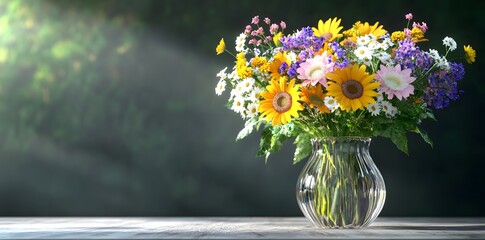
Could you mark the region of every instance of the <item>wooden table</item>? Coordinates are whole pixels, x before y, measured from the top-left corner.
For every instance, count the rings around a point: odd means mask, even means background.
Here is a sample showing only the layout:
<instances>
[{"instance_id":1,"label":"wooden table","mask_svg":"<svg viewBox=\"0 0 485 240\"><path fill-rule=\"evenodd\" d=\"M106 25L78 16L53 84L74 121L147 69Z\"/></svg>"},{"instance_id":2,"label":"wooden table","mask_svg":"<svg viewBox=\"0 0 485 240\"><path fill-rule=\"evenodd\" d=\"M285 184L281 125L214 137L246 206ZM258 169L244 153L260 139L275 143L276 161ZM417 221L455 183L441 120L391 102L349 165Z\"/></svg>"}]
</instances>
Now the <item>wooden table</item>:
<instances>
[{"instance_id":1,"label":"wooden table","mask_svg":"<svg viewBox=\"0 0 485 240\"><path fill-rule=\"evenodd\" d=\"M336 230L314 228L304 217L165 217L127 217L105 218L96 217L16 218L2 217L0 221L0 239L24 239L28 238L41 239L160 239L280 239L433 239L485 239L485 218L378 218L369 228L353 230Z\"/></svg>"}]
</instances>

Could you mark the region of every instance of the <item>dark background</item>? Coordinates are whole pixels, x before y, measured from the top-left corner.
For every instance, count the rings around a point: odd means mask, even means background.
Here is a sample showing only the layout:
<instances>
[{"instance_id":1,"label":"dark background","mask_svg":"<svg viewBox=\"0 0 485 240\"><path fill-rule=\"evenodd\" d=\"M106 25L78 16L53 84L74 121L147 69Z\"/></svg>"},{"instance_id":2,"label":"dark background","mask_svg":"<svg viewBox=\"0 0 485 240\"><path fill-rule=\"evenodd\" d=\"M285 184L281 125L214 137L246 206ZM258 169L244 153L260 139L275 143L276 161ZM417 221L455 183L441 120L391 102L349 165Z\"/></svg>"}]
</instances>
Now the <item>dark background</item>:
<instances>
[{"instance_id":1,"label":"dark background","mask_svg":"<svg viewBox=\"0 0 485 240\"><path fill-rule=\"evenodd\" d=\"M234 65L231 55L216 56L215 47L222 36L233 50L235 38L254 15L287 22L289 33L305 26L316 26L318 20L338 16L346 30L356 21L381 22L388 31L400 30L407 25L403 15L412 11L415 21L426 21L430 29L426 35L431 41L420 45L424 49L432 48L444 51L441 41L445 36L454 37L459 47L452 55L461 57L463 44L471 44L477 51L477 63L466 65L467 75L460 85L464 92L460 100L444 110L436 111L437 122L425 122L424 126L436 144L432 149L414 134L410 134L410 156L403 154L387 139L375 138L371 146L371 153L386 182L388 199L380 216L485 216L485 173L485 148L483 119L485 87L483 75L485 50L482 38L485 34L484 1L302 1L189 1L185 0L163 1L53 1L1 0L0 9L0 216L302 216L295 199L295 183L303 164L292 165L291 158L294 149L290 141L265 164L264 159L255 157L259 140L258 132L239 142L233 141L244 123L238 115L224 107L229 94L217 97L214 92L217 81L216 73L224 67Z\"/></svg>"}]
</instances>

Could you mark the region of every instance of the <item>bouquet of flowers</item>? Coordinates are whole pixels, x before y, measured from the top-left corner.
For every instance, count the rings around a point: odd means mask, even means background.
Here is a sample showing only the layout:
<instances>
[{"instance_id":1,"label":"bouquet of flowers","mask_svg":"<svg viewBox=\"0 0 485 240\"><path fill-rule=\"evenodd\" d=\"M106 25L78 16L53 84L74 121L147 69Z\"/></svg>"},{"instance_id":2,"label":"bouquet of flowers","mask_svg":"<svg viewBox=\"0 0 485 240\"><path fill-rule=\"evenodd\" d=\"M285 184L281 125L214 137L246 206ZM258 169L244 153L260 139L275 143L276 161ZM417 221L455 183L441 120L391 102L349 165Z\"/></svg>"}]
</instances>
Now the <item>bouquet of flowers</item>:
<instances>
[{"instance_id":1,"label":"bouquet of flowers","mask_svg":"<svg viewBox=\"0 0 485 240\"><path fill-rule=\"evenodd\" d=\"M423 22L410 24L413 17L410 13L405 15L407 27L390 33L379 23L357 22L349 29L342 31L341 19L336 18L320 21L316 27L304 27L291 34L284 34L286 22L274 23L268 18L262 20L256 15L235 40L235 54L227 50L223 38L216 48L217 55L226 51L235 57L235 65L229 69L225 68L216 75L220 78L215 89L216 94L220 95L229 87L230 95L227 106L245 120L245 125L236 138L241 140L254 130L263 128L258 155L268 158L271 153L279 150L285 140L295 138L294 164L311 154L311 138L350 136L368 137L381 136L389 138L401 150L407 153L407 131L419 133L427 143L433 144L425 131L419 127L423 120L434 119L433 110L445 108L453 101L457 100L462 92L456 85L465 75L463 63L448 61L448 55L457 48L457 44L451 36L443 38L444 54L433 49L423 50L417 45L426 40L427 24ZM463 47L465 60L469 63L475 62L476 51L469 45Z\"/></svg>"}]
</instances>

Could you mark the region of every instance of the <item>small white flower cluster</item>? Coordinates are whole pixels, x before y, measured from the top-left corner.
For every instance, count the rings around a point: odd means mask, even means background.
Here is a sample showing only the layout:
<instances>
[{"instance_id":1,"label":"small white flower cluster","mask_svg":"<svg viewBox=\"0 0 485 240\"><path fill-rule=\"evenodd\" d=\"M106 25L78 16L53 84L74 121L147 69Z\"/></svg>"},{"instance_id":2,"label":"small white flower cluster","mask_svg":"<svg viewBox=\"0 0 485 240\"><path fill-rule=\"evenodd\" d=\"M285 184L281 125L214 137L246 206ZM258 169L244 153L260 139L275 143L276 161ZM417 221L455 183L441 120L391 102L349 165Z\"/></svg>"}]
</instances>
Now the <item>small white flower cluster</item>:
<instances>
[{"instance_id":1,"label":"small white flower cluster","mask_svg":"<svg viewBox=\"0 0 485 240\"><path fill-rule=\"evenodd\" d=\"M228 82L235 87L231 90L229 101L230 103L232 101L231 109L235 112L240 114L243 119L251 118L257 116L258 112L259 100L259 95L264 89L255 87L255 80L251 78L240 79L234 69L231 73L227 74L227 67L220 71L217 75L220 79L215 89L216 95L221 95L225 90L227 83Z\"/></svg>"},{"instance_id":2,"label":"small white flower cluster","mask_svg":"<svg viewBox=\"0 0 485 240\"><path fill-rule=\"evenodd\" d=\"M445 37L443 40L443 44L446 48L447 51L445 55L441 56L437 50L433 49L429 49L428 54L429 52L429 55L434 61L437 67L438 67L445 70L449 70L450 67L447 58L446 58L449 51L454 51L457 47L457 45L454 39L450 37Z\"/></svg>"},{"instance_id":3,"label":"small white flower cluster","mask_svg":"<svg viewBox=\"0 0 485 240\"><path fill-rule=\"evenodd\" d=\"M429 55L434 61L437 67L448 70L449 68L449 63L446 57L447 56L441 56L437 50L433 49L429 49L428 54L429 52Z\"/></svg>"},{"instance_id":4,"label":"small white flower cluster","mask_svg":"<svg viewBox=\"0 0 485 240\"><path fill-rule=\"evenodd\" d=\"M380 94L375 103L373 104L369 104L366 109L370 112L372 116L377 116L382 113L384 113L386 117L391 118L395 117L399 112L399 110L388 101L384 100L383 95L383 93L378 93Z\"/></svg>"},{"instance_id":5,"label":"small white flower cluster","mask_svg":"<svg viewBox=\"0 0 485 240\"><path fill-rule=\"evenodd\" d=\"M452 38L447 36L443 40L443 45L449 49L450 51L454 51L457 47L457 45L456 41Z\"/></svg>"},{"instance_id":6,"label":"small white flower cluster","mask_svg":"<svg viewBox=\"0 0 485 240\"><path fill-rule=\"evenodd\" d=\"M354 53L358 59L360 63L362 63L368 66L371 66L373 57L377 58L383 63L387 65L392 65L392 60L391 55L386 51L395 44L392 41L389 36L383 37L381 42L379 42L374 35L370 34L367 35L361 36L357 38L357 47L354 51Z\"/></svg>"},{"instance_id":7,"label":"small white flower cluster","mask_svg":"<svg viewBox=\"0 0 485 240\"><path fill-rule=\"evenodd\" d=\"M241 33L236 39L236 46L235 48L237 52L245 52L247 51L245 47L246 35L247 34Z\"/></svg>"}]
</instances>

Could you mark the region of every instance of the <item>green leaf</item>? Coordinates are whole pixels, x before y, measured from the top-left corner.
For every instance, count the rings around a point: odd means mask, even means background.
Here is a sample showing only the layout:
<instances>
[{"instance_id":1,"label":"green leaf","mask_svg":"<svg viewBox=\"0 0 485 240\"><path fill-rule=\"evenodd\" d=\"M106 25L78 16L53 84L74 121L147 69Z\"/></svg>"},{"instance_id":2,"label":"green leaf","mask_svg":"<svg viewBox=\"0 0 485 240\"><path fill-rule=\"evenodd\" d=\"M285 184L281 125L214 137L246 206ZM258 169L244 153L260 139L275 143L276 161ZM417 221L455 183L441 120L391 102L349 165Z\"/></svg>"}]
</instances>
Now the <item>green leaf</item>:
<instances>
[{"instance_id":1,"label":"green leaf","mask_svg":"<svg viewBox=\"0 0 485 240\"><path fill-rule=\"evenodd\" d=\"M252 118L245 122L245 126L238 134L236 138L236 141L240 140L246 137L250 134L252 133L255 128L255 126L261 122L256 119L256 118Z\"/></svg>"},{"instance_id":2,"label":"green leaf","mask_svg":"<svg viewBox=\"0 0 485 240\"><path fill-rule=\"evenodd\" d=\"M271 153L275 152L280 150L282 146L284 141L288 140L292 136L292 132L289 128L294 127L290 125L274 126L266 125L262 133L260 144L260 148L257 153L257 156L265 156L265 160L267 161Z\"/></svg>"},{"instance_id":3,"label":"green leaf","mask_svg":"<svg viewBox=\"0 0 485 240\"><path fill-rule=\"evenodd\" d=\"M266 159L267 160L271 152L269 151L271 144L272 134L271 127L265 127L263 130L261 137L259 149L256 155L259 157L263 157L263 155Z\"/></svg>"},{"instance_id":4,"label":"green leaf","mask_svg":"<svg viewBox=\"0 0 485 240\"><path fill-rule=\"evenodd\" d=\"M423 130L416 127L416 129L412 131L414 132L417 133L423 138L423 140L427 143L433 148L433 142L427 133Z\"/></svg>"},{"instance_id":5,"label":"green leaf","mask_svg":"<svg viewBox=\"0 0 485 240\"><path fill-rule=\"evenodd\" d=\"M409 155L408 150L408 144L406 132L406 129L403 128L399 126L391 126L384 131L382 132L382 136L390 138L392 142L396 145L398 149L405 153L407 155Z\"/></svg>"},{"instance_id":6,"label":"green leaf","mask_svg":"<svg viewBox=\"0 0 485 240\"><path fill-rule=\"evenodd\" d=\"M302 133L297 136L294 143L296 147L293 160L293 164L296 164L308 156L309 156L312 150L312 144L311 146L310 136L307 134Z\"/></svg>"}]
</instances>

